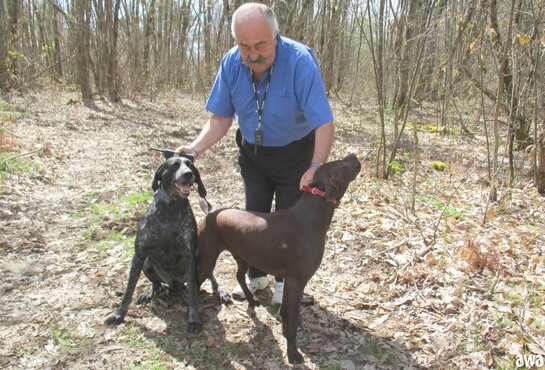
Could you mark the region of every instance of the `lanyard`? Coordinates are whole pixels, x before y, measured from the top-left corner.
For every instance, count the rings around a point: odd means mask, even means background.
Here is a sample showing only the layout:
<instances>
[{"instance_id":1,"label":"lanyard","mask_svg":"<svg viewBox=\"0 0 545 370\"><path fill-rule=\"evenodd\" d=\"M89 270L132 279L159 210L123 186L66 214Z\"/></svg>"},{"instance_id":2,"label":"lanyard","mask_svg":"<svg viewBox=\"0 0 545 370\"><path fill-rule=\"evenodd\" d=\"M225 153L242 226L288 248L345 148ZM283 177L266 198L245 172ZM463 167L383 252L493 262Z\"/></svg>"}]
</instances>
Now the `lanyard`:
<instances>
[{"instance_id":1,"label":"lanyard","mask_svg":"<svg viewBox=\"0 0 545 370\"><path fill-rule=\"evenodd\" d=\"M253 78L253 73L251 69L250 69L252 77L252 84L257 111L258 113L258 130L261 130L262 122L263 110L265 103L265 101L270 84L271 79L273 71L273 65L271 65L270 71L267 82L263 98L263 99L260 106L259 101L259 99L257 91L256 84ZM262 145L262 143L256 143L256 145Z\"/></svg>"}]
</instances>

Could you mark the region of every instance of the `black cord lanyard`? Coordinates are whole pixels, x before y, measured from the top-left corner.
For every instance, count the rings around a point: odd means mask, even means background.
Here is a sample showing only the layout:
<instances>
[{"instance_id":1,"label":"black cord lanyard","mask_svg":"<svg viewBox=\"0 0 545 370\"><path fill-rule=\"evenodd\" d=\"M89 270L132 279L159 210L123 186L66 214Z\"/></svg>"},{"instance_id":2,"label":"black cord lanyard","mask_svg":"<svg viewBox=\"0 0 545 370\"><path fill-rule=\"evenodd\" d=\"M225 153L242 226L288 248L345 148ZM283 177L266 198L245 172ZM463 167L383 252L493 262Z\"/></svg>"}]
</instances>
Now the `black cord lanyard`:
<instances>
[{"instance_id":1,"label":"black cord lanyard","mask_svg":"<svg viewBox=\"0 0 545 370\"><path fill-rule=\"evenodd\" d=\"M257 150L258 146L263 146L263 136L262 123L263 111L267 94L269 88L272 75L273 71L273 65L271 65L270 71L267 82L263 98L260 106L259 99L257 91L256 84L253 78L253 71L250 69L252 80L252 84L258 117L258 126L255 132L254 137L254 154L257 155Z\"/></svg>"}]
</instances>

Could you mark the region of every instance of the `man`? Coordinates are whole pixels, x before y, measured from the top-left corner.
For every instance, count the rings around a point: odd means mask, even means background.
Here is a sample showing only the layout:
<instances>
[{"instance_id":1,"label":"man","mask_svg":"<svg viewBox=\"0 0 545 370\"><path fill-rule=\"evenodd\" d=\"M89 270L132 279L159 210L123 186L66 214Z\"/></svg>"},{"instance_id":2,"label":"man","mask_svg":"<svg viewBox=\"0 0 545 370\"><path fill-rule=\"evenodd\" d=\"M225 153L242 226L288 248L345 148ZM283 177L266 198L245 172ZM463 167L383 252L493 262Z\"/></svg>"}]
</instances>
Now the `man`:
<instances>
[{"instance_id":1,"label":"man","mask_svg":"<svg viewBox=\"0 0 545 370\"><path fill-rule=\"evenodd\" d=\"M311 183L316 169L326 161L331 150L334 132L333 117L323 85L318 63L311 49L304 45L279 35L278 25L273 11L265 5L256 3L245 3L233 13L231 28L236 45L223 58L213 87L205 108L211 113L211 117L197 138L188 146L180 146L175 152L193 153L196 158L220 140L228 131L236 114L239 127L236 140L239 148L239 163L245 187L246 210L270 213L274 197L276 210L289 208L294 205L300 194L300 188ZM253 293L267 287L268 279L265 273L250 266L248 286ZM272 304L282 303L283 280L277 276ZM232 294L244 299L242 290L238 285Z\"/></svg>"}]
</instances>

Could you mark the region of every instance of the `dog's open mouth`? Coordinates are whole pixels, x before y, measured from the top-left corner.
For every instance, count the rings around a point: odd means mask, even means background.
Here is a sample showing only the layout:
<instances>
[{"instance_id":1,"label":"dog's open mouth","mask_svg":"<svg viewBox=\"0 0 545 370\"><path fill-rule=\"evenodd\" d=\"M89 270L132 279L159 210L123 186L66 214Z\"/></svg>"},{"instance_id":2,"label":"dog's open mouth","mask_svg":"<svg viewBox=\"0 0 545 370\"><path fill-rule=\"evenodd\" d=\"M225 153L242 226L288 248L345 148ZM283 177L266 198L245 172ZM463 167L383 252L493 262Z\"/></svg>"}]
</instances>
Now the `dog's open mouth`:
<instances>
[{"instance_id":1,"label":"dog's open mouth","mask_svg":"<svg viewBox=\"0 0 545 370\"><path fill-rule=\"evenodd\" d=\"M190 192L193 188L193 183L191 182L185 182L180 184L173 180L172 185L172 186L175 191L179 196L184 197L188 197L190 193Z\"/></svg>"}]
</instances>

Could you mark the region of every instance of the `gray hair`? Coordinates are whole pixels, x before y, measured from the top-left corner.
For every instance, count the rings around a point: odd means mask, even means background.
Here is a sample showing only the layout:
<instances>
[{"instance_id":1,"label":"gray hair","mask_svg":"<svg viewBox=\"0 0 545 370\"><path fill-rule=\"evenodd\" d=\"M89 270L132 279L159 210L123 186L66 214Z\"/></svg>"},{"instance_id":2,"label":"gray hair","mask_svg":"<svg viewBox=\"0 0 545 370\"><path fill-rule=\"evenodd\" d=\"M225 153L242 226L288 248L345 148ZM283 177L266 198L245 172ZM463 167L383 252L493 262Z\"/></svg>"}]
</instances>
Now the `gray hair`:
<instances>
[{"instance_id":1,"label":"gray hair","mask_svg":"<svg viewBox=\"0 0 545 370\"><path fill-rule=\"evenodd\" d=\"M269 25L271 32L271 36L274 38L279 31L279 29L276 17L272 9L264 4L256 3L246 3L237 8L233 14L232 18L231 27L231 33L236 41L235 23L236 24L241 13L246 13L253 10L258 12L265 17Z\"/></svg>"}]
</instances>

